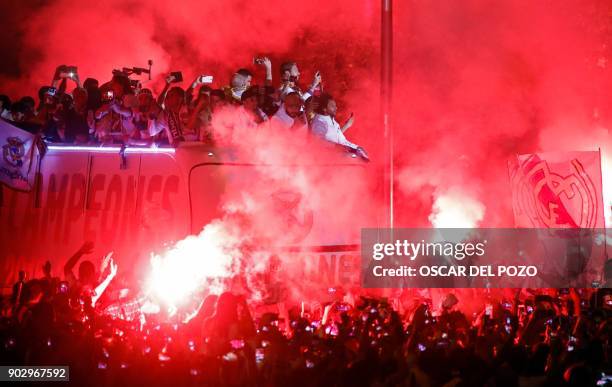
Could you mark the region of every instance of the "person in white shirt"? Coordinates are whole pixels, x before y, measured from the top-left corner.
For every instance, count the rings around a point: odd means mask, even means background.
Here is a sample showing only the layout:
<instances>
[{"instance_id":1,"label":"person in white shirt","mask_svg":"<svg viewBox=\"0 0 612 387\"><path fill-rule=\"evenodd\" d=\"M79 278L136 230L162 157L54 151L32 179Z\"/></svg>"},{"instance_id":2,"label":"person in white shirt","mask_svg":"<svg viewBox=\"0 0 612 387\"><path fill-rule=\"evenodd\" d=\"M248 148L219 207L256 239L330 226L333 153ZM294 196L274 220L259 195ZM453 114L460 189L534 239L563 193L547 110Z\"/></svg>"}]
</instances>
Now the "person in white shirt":
<instances>
[{"instance_id":1,"label":"person in white shirt","mask_svg":"<svg viewBox=\"0 0 612 387\"><path fill-rule=\"evenodd\" d=\"M330 94L322 94L319 98L319 104L315 115L311 123L311 128L314 135L327 141L347 147L351 149L361 157L368 159L367 154L363 148L347 140L344 134L354 123L354 118L352 114L343 126L341 127L335 119L337 108L336 102Z\"/></svg>"},{"instance_id":2,"label":"person in white shirt","mask_svg":"<svg viewBox=\"0 0 612 387\"><path fill-rule=\"evenodd\" d=\"M165 132L169 143L176 147L181 142L186 140L184 131L184 127L180 113L184 103L185 93L183 89L179 87L173 87L168 92L166 97L163 102L164 108L159 114L156 119L149 122L149 133L151 137L157 135L158 133Z\"/></svg>"},{"instance_id":3,"label":"person in white shirt","mask_svg":"<svg viewBox=\"0 0 612 387\"><path fill-rule=\"evenodd\" d=\"M281 102L289 94L296 91L304 102L305 101L312 96L315 90L321 82L321 74L317 71L309 88L305 91L301 91L297 83L299 81L300 73L298 68L295 62L286 62L281 65L280 69L281 77L281 84L279 91Z\"/></svg>"},{"instance_id":4,"label":"person in white shirt","mask_svg":"<svg viewBox=\"0 0 612 387\"><path fill-rule=\"evenodd\" d=\"M274 127L275 126L294 130L301 129L305 132L307 132L307 124L305 116L303 112L303 104L300 96L296 91L287 95L284 101L276 113L271 117L270 121Z\"/></svg>"}]
</instances>

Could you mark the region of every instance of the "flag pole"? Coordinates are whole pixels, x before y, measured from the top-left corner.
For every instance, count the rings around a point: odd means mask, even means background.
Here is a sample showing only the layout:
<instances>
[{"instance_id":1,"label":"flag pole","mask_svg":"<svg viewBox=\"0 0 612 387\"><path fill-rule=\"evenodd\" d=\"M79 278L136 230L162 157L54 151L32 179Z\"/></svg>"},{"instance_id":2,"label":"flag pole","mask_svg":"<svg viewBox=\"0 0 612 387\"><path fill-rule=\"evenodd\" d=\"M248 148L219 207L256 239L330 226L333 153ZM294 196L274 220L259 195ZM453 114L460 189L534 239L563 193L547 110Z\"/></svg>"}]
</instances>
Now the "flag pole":
<instances>
[{"instance_id":1,"label":"flag pole","mask_svg":"<svg viewBox=\"0 0 612 387\"><path fill-rule=\"evenodd\" d=\"M393 30L392 19L392 0L381 0L381 100L381 109L383 121L384 135L386 141L388 170L386 174L388 178L388 228L394 228L394 149L393 132L391 124L392 77L392 55L393 45L392 34Z\"/></svg>"}]
</instances>

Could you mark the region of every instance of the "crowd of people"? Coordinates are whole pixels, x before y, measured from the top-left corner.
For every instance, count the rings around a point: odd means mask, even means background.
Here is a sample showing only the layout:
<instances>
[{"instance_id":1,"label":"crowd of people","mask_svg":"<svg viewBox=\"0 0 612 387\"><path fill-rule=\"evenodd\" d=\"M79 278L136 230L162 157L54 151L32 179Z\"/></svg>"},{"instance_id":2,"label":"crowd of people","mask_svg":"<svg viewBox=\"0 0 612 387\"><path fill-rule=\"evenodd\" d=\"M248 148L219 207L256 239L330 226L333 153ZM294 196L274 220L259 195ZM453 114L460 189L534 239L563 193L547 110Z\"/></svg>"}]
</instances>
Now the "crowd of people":
<instances>
[{"instance_id":1,"label":"crowd of people","mask_svg":"<svg viewBox=\"0 0 612 387\"><path fill-rule=\"evenodd\" d=\"M76 66L61 65L57 67L50 85L41 87L38 92L38 102L29 95L12 102L7 95L0 95L0 117L29 132L40 133L47 142L78 144L123 144L131 146L146 146L152 144L177 146L182 141L199 141L212 144L217 140L212 119L218 111L231 108L236 124L253 130L262 125L268 125L297 134L304 133L344 147L356 154L368 158L363 148L349 141L344 134L354 123L353 115L341 126L336 120L336 102L330 94L322 90L320 72L316 73L310 85L304 91L300 87L300 73L296 62L285 62L280 67L280 86L273 86L271 61L265 56L253 60L267 70L264 85L252 85L253 75L248 69L239 69L232 76L228 86L212 89L213 76L200 74L186 89L179 86L183 80L181 71L168 74L163 91L156 98L151 89L142 87L142 83L129 77L135 72L139 74L147 70L141 68L114 70L111 80L102 84L96 79L88 78L82 83ZM67 92L68 82L75 83L72 92Z\"/></svg>"},{"instance_id":2,"label":"crowd of people","mask_svg":"<svg viewBox=\"0 0 612 387\"><path fill-rule=\"evenodd\" d=\"M460 291L447 290L434 304L426 291L396 291L392 297L367 296L358 288L325 288L322 299L294 302L281 296L257 300L231 289L216 295L203 289L183 312L167 310L121 275L110 254L104 257L99 267L84 257L93 251L92 243L86 243L65 263L63 280L55 276L49 261L43 267L43 277L29 280L25 272L21 272L10 297L3 298L0 328L0 363L4 365L69 365L71 381L79 385L150 385L313 386L577 386L610 385L612 381L610 334L612 306L612 292L608 289L518 289L495 293L480 290L480 299L462 299ZM474 313L468 312L467 305L477 306Z\"/></svg>"}]
</instances>

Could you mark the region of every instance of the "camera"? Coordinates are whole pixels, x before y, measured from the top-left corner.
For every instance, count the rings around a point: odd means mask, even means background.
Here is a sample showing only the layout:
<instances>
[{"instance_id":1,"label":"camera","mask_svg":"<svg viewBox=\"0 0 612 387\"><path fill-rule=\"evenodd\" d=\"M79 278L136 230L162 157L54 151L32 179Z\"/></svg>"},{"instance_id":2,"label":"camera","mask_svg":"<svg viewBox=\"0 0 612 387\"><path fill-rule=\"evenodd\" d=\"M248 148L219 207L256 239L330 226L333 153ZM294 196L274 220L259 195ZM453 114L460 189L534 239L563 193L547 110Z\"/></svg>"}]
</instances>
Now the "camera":
<instances>
[{"instance_id":1,"label":"camera","mask_svg":"<svg viewBox=\"0 0 612 387\"><path fill-rule=\"evenodd\" d=\"M264 58L260 57L254 57L253 60L253 64L257 64L260 65L264 63Z\"/></svg>"}]
</instances>

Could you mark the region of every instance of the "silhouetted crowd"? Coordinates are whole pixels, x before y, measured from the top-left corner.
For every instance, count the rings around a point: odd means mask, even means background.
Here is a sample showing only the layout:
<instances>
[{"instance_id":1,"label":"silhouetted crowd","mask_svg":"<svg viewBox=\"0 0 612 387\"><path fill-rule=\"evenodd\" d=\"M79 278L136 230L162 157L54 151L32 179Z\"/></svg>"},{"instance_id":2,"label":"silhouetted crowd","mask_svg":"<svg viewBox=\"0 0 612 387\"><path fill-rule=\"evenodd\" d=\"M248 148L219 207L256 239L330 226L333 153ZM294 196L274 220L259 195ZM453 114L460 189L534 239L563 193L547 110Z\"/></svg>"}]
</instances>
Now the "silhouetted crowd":
<instances>
[{"instance_id":1,"label":"silhouetted crowd","mask_svg":"<svg viewBox=\"0 0 612 387\"><path fill-rule=\"evenodd\" d=\"M185 89L178 85L183 81L182 72L173 72L167 75L164 89L155 97L151 89L143 88L141 82L129 76L151 71L143 68L127 68L113 71L112 80L102 84L96 79L87 78L82 84L76 66L60 65L55 72L51 84L40 88L36 99L28 95L12 102L7 95L0 95L0 118L32 133L40 133L47 142L75 144L119 144L131 146L168 145L176 146L183 141L198 141L214 145L219 136L214 130L213 119L218 112L230 112L232 125L254 130L263 125L272 126L278 130L286 130L298 136L309 135L345 148L367 159L364 149L348 140L344 133L355 123L352 114L342 126L335 120L337 108L335 99L322 89L322 77L318 71L308 87L303 90L299 87L300 73L296 62L286 62L280 65L280 85L272 86L272 63L267 57L254 58L254 63L266 69L265 85L252 85L253 74L247 69L238 69L226 87L212 89L213 75L200 75ZM76 84L71 93L67 92L68 82Z\"/></svg>"},{"instance_id":2,"label":"silhouetted crowd","mask_svg":"<svg viewBox=\"0 0 612 387\"><path fill-rule=\"evenodd\" d=\"M29 280L25 272L21 272L10 297L3 298L0 328L0 363L4 365L69 365L70 379L75 385L317 386L577 386L610 385L612 381L610 334L612 306L611 289L518 289L501 293L481 291L481 299L459 299L462 293L448 289L438 306L433 304L426 291L402 291L391 297L365 297L360 289L329 288L324 290L325 297L295 303L280 296L255 299L244 292L214 294L205 289L190 300L185 300L181 310L163 307L158 300L138 289L138 282L121 276L111 254L104 257L100 267L82 257L94 251L92 243L86 243L64 264L63 279L54 276L49 262L43 265L43 277ZM477 312L466 315L467 305L476 306ZM499 294L512 295L506 300Z\"/></svg>"}]
</instances>

